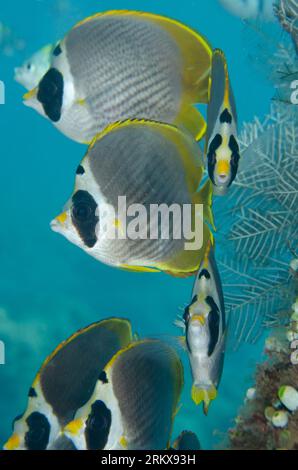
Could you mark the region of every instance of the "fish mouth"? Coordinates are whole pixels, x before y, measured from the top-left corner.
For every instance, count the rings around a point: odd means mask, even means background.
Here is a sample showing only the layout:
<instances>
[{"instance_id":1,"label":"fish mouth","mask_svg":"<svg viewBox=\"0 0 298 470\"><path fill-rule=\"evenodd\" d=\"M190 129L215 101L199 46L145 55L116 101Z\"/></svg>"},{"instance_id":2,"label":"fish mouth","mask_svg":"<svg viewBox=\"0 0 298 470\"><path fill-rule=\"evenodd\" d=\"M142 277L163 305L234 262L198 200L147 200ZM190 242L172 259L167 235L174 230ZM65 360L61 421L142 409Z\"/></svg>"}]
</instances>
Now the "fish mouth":
<instances>
[{"instance_id":1,"label":"fish mouth","mask_svg":"<svg viewBox=\"0 0 298 470\"><path fill-rule=\"evenodd\" d=\"M59 224L55 219L51 221L50 224L50 228L55 232L59 232Z\"/></svg>"},{"instance_id":2,"label":"fish mouth","mask_svg":"<svg viewBox=\"0 0 298 470\"><path fill-rule=\"evenodd\" d=\"M58 233L61 232L61 231L64 226L67 219L67 214L68 213L64 212L58 216L50 222L50 226L53 231Z\"/></svg>"},{"instance_id":3,"label":"fish mouth","mask_svg":"<svg viewBox=\"0 0 298 470\"><path fill-rule=\"evenodd\" d=\"M226 174L219 174L216 179L217 179L218 186L219 185L224 185L228 183L229 181L229 176Z\"/></svg>"},{"instance_id":4,"label":"fish mouth","mask_svg":"<svg viewBox=\"0 0 298 470\"><path fill-rule=\"evenodd\" d=\"M30 90L23 95L23 99L25 102L37 97L37 88L32 88L34 89Z\"/></svg>"},{"instance_id":5,"label":"fish mouth","mask_svg":"<svg viewBox=\"0 0 298 470\"><path fill-rule=\"evenodd\" d=\"M196 314L191 317L191 323L195 322L199 322L200 324L200 325L204 326L206 322L205 317L202 315L201 315Z\"/></svg>"}]
</instances>

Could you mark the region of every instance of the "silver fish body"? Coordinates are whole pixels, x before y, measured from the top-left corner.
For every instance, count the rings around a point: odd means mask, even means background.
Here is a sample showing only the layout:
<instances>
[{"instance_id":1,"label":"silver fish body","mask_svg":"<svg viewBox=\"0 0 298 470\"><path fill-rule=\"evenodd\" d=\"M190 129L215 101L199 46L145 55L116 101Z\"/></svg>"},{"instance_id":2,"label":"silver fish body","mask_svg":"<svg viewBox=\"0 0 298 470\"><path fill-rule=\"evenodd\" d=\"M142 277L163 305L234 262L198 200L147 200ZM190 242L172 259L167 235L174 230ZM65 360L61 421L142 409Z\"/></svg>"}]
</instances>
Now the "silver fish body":
<instances>
[{"instance_id":1,"label":"silver fish body","mask_svg":"<svg viewBox=\"0 0 298 470\"><path fill-rule=\"evenodd\" d=\"M132 335L130 323L126 319L111 318L91 325L79 331L62 343L58 347L44 362L29 391L27 409L23 415L15 419L13 427L13 434L3 447L8 450L45 450L51 447L58 438L62 428L73 418L76 412L90 397L100 373L103 368L116 353L132 341Z\"/></svg>"},{"instance_id":2,"label":"silver fish body","mask_svg":"<svg viewBox=\"0 0 298 470\"><path fill-rule=\"evenodd\" d=\"M207 186L202 189L203 193L196 193L202 174L202 165L199 157L199 148L190 136L169 125L147 121L128 121L110 127L93 142L77 171L75 189L66 211L52 222L52 229L62 234L69 240L100 261L112 266L136 270L156 269L173 272L195 272L199 264L204 248L194 251L186 251L184 234L180 234L181 224L169 222L161 225L160 219L152 214L157 207L170 208L174 206L182 211L185 206L192 210L194 198L202 198L201 203L206 205L206 210L210 205L211 187ZM138 234L132 234L130 230L134 225L134 210L140 211L139 225L140 229ZM204 224L203 245L212 236L206 224ZM125 204L124 211L119 207L122 200Z\"/></svg>"},{"instance_id":3,"label":"silver fish body","mask_svg":"<svg viewBox=\"0 0 298 470\"><path fill-rule=\"evenodd\" d=\"M54 52L50 70L42 79L37 89L26 96L25 104L32 107L51 120L56 127L67 136L79 142L88 143L109 124L127 119L149 119L169 123L179 122L187 127L189 116L193 114L191 126L196 128L196 133L203 133L205 129L204 119L190 105L199 102L206 102L208 77L211 58L211 49L207 41L198 34L178 22L156 15L143 13L114 11L96 15L83 21L74 27L59 44Z\"/></svg>"}]
</instances>

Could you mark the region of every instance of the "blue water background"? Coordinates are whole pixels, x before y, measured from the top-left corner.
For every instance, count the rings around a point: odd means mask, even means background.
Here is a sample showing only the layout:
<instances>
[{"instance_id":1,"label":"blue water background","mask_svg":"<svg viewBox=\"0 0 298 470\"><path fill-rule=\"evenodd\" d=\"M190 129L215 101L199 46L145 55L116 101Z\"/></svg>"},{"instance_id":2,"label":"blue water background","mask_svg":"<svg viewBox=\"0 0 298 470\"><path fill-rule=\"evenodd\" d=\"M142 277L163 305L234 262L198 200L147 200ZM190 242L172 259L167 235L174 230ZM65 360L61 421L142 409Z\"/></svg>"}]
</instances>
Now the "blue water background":
<instances>
[{"instance_id":1,"label":"blue water background","mask_svg":"<svg viewBox=\"0 0 298 470\"><path fill-rule=\"evenodd\" d=\"M6 104L0 107L0 147L1 169L0 201L1 213L0 250L0 337L6 344L6 366L0 366L0 446L10 434L12 419L24 410L28 387L45 356L61 341L77 329L101 318L117 315L130 318L134 329L140 336L157 335L176 335L180 332L173 324L175 318L189 300L193 281L177 279L161 274L134 274L116 270L99 263L49 229L49 222L62 208L72 191L75 170L86 148L67 139L48 122L22 104L23 88L13 81L13 68L45 44L58 40L77 21L93 13L110 9L135 9L155 12L175 18L195 28L206 36L214 47L221 47L226 53L239 111L239 123L250 120L256 115L262 117L268 111L273 89L255 69L249 60L249 43L243 41L243 23L225 11L215 0L181 1L156 0L128 1L61 0L66 8L59 11L57 0L26 0L26 2L1 0L0 21L10 26L17 36L26 40L26 48L12 57L0 56L0 79L6 83ZM256 362L261 358L262 344L262 340L255 346L245 346L236 353L227 355L224 374L218 398L211 408L207 418L191 402L189 372L186 361L186 385L181 408L175 424L175 434L186 428L196 431L204 449L223 446L224 437L243 401L246 389L251 385Z\"/></svg>"}]
</instances>

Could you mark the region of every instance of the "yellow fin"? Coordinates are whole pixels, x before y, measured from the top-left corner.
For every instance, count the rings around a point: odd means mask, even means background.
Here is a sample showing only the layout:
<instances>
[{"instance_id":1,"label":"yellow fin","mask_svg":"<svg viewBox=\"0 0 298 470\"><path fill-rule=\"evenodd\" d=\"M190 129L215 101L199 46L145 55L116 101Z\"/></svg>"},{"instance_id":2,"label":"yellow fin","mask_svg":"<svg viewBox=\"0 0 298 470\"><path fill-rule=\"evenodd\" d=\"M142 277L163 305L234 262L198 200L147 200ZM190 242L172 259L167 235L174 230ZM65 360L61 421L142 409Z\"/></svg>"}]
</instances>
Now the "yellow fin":
<instances>
[{"instance_id":1,"label":"yellow fin","mask_svg":"<svg viewBox=\"0 0 298 470\"><path fill-rule=\"evenodd\" d=\"M200 387L194 384L192 387L191 391L191 395L192 399L196 405L198 405L203 402L204 409L204 413L207 414L211 401L215 399L217 396L217 391L213 384L212 386L211 384L209 388L198 388Z\"/></svg>"},{"instance_id":2,"label":"yellow fin","mask_svg":"<svg viewBox=\"0 0 298 470\"><path fill-rule=\"evenodd\" d=\"M84 106L86 105L86 101L83 97L82 99L78 99L76 102L76 104L81 105L79 106Z\"/></svg>"},{"instance_id":3,"label":"yellow fin","mask_svg":"<svg viewBox=\"0 0 298 470\"><path fill-rule=\"evenodd\" d=\"M84 424L82 419L76 419L68 423L64 429L64 432L68 433L72 435L78 435L83 425Z\"/></svg>"},{"instance_id":4,"label":"yellow fin","mask_svg":"<svg viewBox=\"0 0 298 470\"><path fill-rule=\"evenodd\" d=\"M194 204L203 204L204 206L204 219L210 224L214 231L216 231L216 230L213 213L212 209L213 199L213 188L211 180L207 180L205 184L203 186L200 191L194 194L193 201Z\"/></svg>"},{"instance_id":5,"label":"yellow fin","mask_svg":"<svg viewBox=\"0 0 298 470\"><path fill-rule=\"evenodd\" d=\"M133 266L122 264L124 265L120 265L120 268L124 270L135 272L152 272L156 273L161 271L156 268L151 268L140 266Z\"/></svg>"},{"instance_id":6,"label":"yellow fin","mask_svg":"<svg viewBox=\"0 0 298 470\"><path fill-rule=\"evenodd\" d=\"M174 123L179 127L183 127L189 131L196 141L199 141L205 136L207 127L206 121L198 109L193 106L184 106L178 115Z\"/></svg>"},{"instance_id":7,"label":"yellow fin","mask_svg":"<svg viewBox=\"0 0 298 470\"><path fill-rule=\"evenodd\" d=\"M100 140L115 129L127 127L131 125L145 125L154 127L160 129L167 129L178 134L182 132L174 125L161 122L148 119L127 119L123 121L118 121L110 124L105 127L105 129L98 133L91 141L90 146L90 150L94 146L96 142Z\"/></svg>"},{"instance_id":8,"label":"yellow fin","mask_svg":"<svg viewBox=\"0 0 298 470\"><path fill-rule=\"evenodd\" d=\"M128 444L126 439L125 436L121 436L120 441L119 439L119 444L120 444L122 448L126 449L128 448Z\"/></svg>"},{"instance_id":9,"label":"yellow fin","mask_svg":"<svg viewBox=\"0 0 298 470\"><path fill-rule=\"evenodd\" d=\"M37 87L36 87L31 90L30 90L23 95L23 100L25 100L26 101L36 97L37 95Z\"/></svg>"},{"instance_id":10,"label":"yellow fin","mask_svg":"<svg viewBox=\"0 0 298 470\"><path fill-rule=\"evenodd\" d=\"M152 21L168 32L174 39L180 50L183 58L183 90L182 103L187 103L191 104L198 103L208 103L208 82L211 68L212 52L212 48L207 39L195 30L178 21L165 17L148 13L144 13L145 18Z\"/></svg>"},{"instance_id":11,"label":"yellow fin","mask_svg":"<svg viewBox=\"0 0 298 470\"><path fill-rule=\"evenodd\" d=\"M226 58L224 52L220 49L215 49L212 54L219 56L222 62L224 70L225 76L225 86L224 101L224 105L226 108L230 108L230 89L229 76L227 63Z\"/></svg>"},{"instance_id":12,"label":"yellow fin","mask_svg":"<svg viewBox=\"0 0 298 470\"><path fill-rule=\"evenodd\" d=\"M5 444L4 447L5 450L15 450L19 447L20 443L20 437L17 435L19 434L13 434L8 440Z\"/></svg>"},{"instance_id":13,"label":"yellow fin","mask_svg":"<svg viewBox=\"0 0 298 470\"><path fill-rule=\"evenodd\" d=\"M177 338L178 342L183 349L185 350L187 349L186 342L186 337L184 336L178 336Z\"/></svg>"},{"instance_id":14,"label":"yellow fin","mask_svg":"<svg viewBox=\"0 0 298 470\"><path fill-rule=\"evenodd\" d=\"M228 109L231 110L234 115L234 118L236 118L234 98L233 97L233 92L232 94L228 67L226 57L224 53L221 49L214 49L213 54L213 59L219 58L218 59L220 60L222 69L224 74L224 84L223 82L224 89L223 102L223 106ZM212 79L216 79L218 77L214 76L216 77L212 77Z\"/></svg>"}]
</instances>

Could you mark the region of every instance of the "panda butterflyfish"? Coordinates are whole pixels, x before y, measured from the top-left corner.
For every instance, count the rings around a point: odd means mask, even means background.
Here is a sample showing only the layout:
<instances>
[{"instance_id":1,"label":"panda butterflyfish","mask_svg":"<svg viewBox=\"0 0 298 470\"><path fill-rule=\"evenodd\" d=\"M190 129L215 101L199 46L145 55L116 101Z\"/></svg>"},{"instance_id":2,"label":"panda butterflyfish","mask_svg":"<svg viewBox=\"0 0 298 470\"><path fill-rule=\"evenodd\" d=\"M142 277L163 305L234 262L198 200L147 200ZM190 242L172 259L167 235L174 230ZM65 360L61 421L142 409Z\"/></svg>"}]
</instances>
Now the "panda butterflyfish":
<instances>
[{"instance_id":1,"label":"panda butterflyfish","mask_svg":"<svg viewBox=\"0 0 298 470\"><path fill-rule=\"evenodd\" d=\"M217 396L217 391L221 378L223 369L227 331L224 301L221 282L212 246L208 246L203 260L197 275L192 295L192 300L189 306L185 310L183 320L184 318L186 346L192 373L193 383L191 393L192 398L196 405L203 403L204 414L207 414L210 404Z\"/></svg>"},{"instance_id":2,"label":"panda butterflyfish","mask_svg":"<svg viewBox=\"0 0 298 470\"><path fill-rule=\"evenodd\" d=\"M121 318L111 318L93 324L79 331L58 346L56 350L46 359L38 373L29 391L27 408L23 415L15 419L13 426L13 434L3 447L7 450L47 450L57 438L62 427L72 420L77 410L90 398L99 375L103 368L118 351L129 344L132 340L132 333L129 321Z\"/></svg>"},{"instance_id":3,"label":"panda butterflyfish","mask_svg":"<svg viewBox=\"0 0 298 470\"><path fill-rule=\"evenodd\" d=\"M199 189L203 171L203 166L198 145L190 135L171 125L148 121L126 121L110 126L95 138L78 168L76 174L74 191L65 211L51 223L52 229L66 237L70 241L101 262L115 267L136 271L163 271L175 276L192 275L198 270L207 242L213 238L209 225L213 225L212 206L212 186L210 180Z\"/></svg>"},{"instance_id":4,"label":"panda butterflyfish","mask_svg":"<svg viewBox=\"0 0 298 470\"><path fill-rule=\"evenodd\" d=\"M222 195L226 194L237 174L240 156L237 138L237 115L234 97L230 81L226 60L222 51L216 49L213 54L209 91L209 100L207 118L206 151L208 171L211 180L214 186L214 193L218 195Z\"/></svg>"},{"instance_id":5,"label":"panda butterflyfish","mask_svg":"<svg viewBox=\"0 0 298 470\"><path fill-rule=\"evenodd\" d=\"M208 103L208 80L211 66L212 48L203 36L180 22L161 16L150 13L130 11L108 11L87 18L74 26L56 46L52 55L51 66L38 85L24 96L25 104L49 119L62 133L74 140L83 143L90 143L94 137L111 123L128 119L149 119L179 125L189 130L198 141L206 132L206 123L199 111L191 105L198 103Z\"/></svg>"},{"instance_id":6,"label":"panda butterflyfish","mask_svg":"<svg viewBox=\"0 0 298 470\"><path fill-rule=\"evenodd\" d=\"M100 374L93 393L90 399L76 414L74 420L65 427L59 439L66 438L77 450L158 450L167 449L170 441L174 419L176 414L183 385L183 367L178 355L174 349L160 340L143 340L133 343L116 354Z\"/></svg>"}]
</instances>

